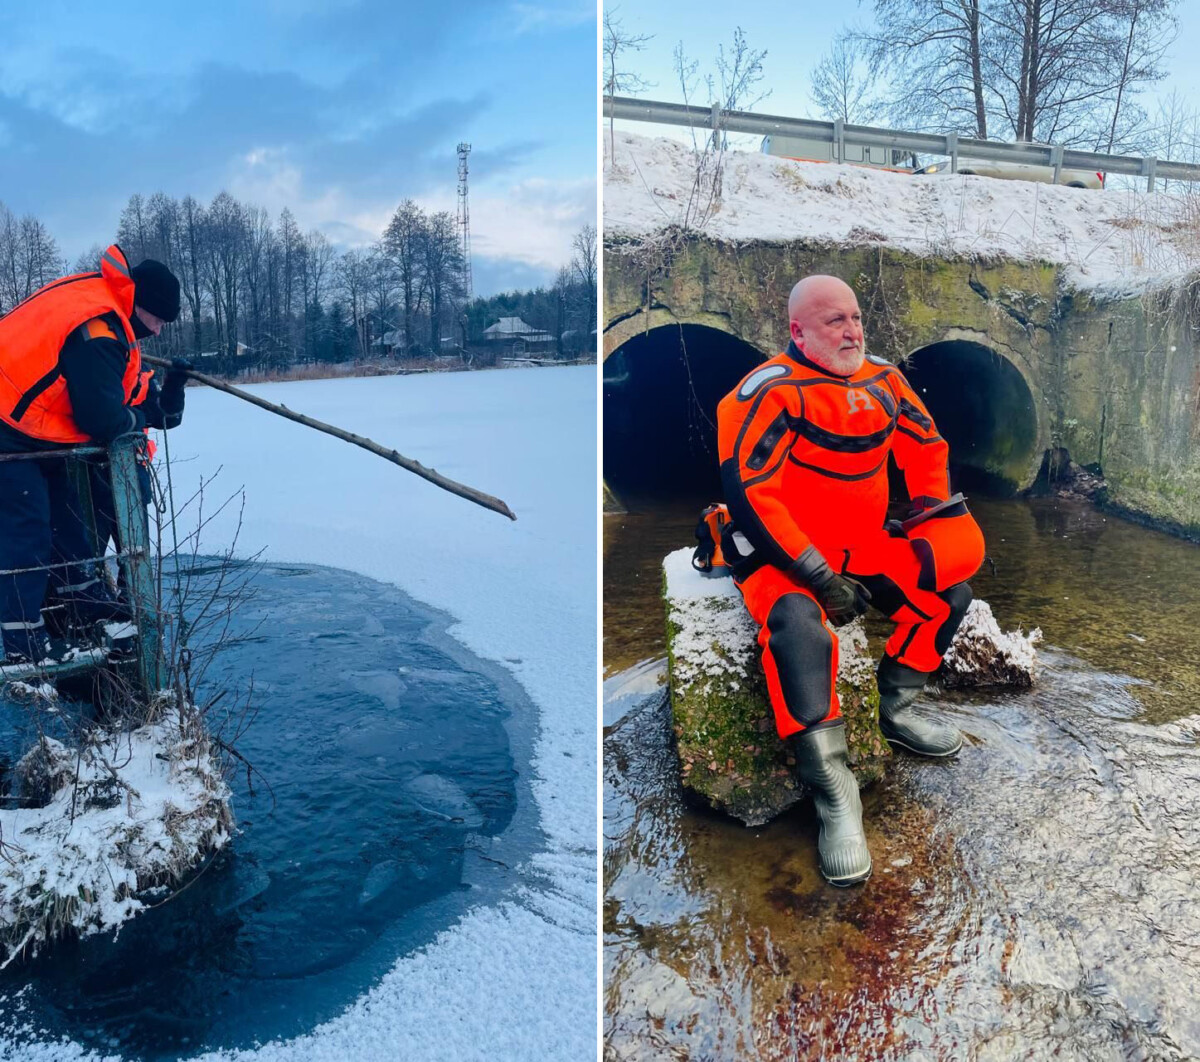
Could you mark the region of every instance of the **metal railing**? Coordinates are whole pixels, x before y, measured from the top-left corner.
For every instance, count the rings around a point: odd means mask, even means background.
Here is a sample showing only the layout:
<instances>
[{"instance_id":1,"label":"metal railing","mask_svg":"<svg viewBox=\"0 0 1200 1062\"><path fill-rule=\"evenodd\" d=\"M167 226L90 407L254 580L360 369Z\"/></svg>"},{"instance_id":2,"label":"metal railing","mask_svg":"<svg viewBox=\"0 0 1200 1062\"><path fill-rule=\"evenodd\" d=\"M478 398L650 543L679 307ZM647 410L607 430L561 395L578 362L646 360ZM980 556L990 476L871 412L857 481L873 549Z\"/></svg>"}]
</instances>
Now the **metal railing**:
<instances>
[{"instance_id":1,"label":"metal railing","mask_svg":"<svg viewBox=\"0 0 1200 1062\"><path fill-rule=\"evenodd\" d=\"M957 170L959 157L1054 167L1056 184L1063 168L1145 177L1148 191L1153 191L1156 179L1200 182L1200 165L1162 160L1152 157L1117 156L1051 145L1028 143L1005 143L950 134L919 133L843 123L723 110L717 105L705 107L608 95L604 100L605 117L726 132L801 137L832 145L834 161L845 161L846 143L950 157L952 173Z\"/></svg>"}]
</instances>

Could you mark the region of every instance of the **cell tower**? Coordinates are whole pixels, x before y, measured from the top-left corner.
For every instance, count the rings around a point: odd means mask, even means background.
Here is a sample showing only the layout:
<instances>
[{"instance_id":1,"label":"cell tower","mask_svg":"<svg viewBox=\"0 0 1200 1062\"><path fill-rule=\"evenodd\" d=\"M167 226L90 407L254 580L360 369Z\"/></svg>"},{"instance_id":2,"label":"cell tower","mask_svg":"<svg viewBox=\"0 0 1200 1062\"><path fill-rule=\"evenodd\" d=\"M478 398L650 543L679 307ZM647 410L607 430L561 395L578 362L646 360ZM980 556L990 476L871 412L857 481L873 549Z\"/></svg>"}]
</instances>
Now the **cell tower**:
<instances>
[{"instance_id":1,"label":"cell tower","mask_svg":"<svg viewBox=\"0 0 1200 1062\"><path fill-rule=\"evenodd\" d=\"M457 145L458 165L458 207L457 222L460 232L461 246L464 263L465 296L469 303L473 297L473 286L470 241L468 193L468 156L471 150L471 144L463 142Z\"/></svg>"}]
</instances>

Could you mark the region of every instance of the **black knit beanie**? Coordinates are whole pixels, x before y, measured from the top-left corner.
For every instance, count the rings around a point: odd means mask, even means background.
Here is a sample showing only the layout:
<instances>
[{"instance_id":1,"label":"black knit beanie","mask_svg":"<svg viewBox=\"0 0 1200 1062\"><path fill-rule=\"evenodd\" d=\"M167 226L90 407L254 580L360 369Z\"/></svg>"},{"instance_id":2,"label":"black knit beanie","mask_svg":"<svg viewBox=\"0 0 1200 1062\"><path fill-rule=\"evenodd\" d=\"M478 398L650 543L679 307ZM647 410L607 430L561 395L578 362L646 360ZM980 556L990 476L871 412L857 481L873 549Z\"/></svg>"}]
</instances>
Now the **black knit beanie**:
<instances>
[{"instance_id":1,"label":"black knit beanie","mask_svg":"<svg viewBox=\"0 0 1200 1062\"><path fill-rule=\"evenodd\" d=\"M178 318L180 311L180 283L167 266L155 260L146 259L133 268L130 274L135 283L134 304L167 322L173 322Z\"/></svg>"}]
</instances>

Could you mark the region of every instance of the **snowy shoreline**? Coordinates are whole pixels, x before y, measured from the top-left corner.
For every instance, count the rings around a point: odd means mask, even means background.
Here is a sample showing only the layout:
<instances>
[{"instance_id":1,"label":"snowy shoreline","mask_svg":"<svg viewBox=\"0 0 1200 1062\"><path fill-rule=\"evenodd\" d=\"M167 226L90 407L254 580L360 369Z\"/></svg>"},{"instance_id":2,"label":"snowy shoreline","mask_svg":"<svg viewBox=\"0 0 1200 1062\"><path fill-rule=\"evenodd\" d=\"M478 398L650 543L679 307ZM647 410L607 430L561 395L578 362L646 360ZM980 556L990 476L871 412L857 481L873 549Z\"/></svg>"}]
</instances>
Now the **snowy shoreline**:
<instances>
[{"instance_id":1,"label":"snowy shoreline","mask_svg":"<svg viewBox=\"0 0 1200 1062\"><path fill-rule=\"evenodd\" d=\"M373 456L214 392L190 388L184 425L169 436L176 496L182 499L220 466L206 509L245 485L247 501L236 553L344 568L387 582L456 619L448 634L513 675L537 708L530 783L545 844L521 870L522 889L497 906L475 908L418 952L400 958L379 983L337 1018L291 1040L242 1051L215 1051L200 1057L251 1059L590 1057L595 1050L596 788L595 693L596 540L595 425L596 369L586 366L549 374L531 370L346 379L255 385L253 392L374 439L446 474L503 498L519 516L516 524L466 503ZM51 1059L102 1057L76 1044L22 1042L0 1042L0 1057ZM202 551L227 545L238 520L235 504L206 529Z\"/></svg>"}]
</instances>

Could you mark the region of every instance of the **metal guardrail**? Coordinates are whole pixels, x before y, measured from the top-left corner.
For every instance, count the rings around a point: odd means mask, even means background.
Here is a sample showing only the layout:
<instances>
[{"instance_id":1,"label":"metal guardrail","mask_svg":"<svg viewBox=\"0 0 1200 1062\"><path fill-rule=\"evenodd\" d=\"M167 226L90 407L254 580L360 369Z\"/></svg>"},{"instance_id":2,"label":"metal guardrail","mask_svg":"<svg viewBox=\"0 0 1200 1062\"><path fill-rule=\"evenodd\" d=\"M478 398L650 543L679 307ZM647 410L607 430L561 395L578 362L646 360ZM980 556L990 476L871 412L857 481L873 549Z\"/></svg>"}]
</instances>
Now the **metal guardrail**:
<instances>
[{"instance_id":1,"label":"metal guardrail","mask_svg":"<svg viewBox=\"0 0 1200 1062\"><path fill-rule=\"evenodd\" d=\"M1054 167L1056 182L1063 168L1147 177L1147 190L1153 192L1156 178L1200 182L1200 165L1162 160L1152 157L1116 156L1067 148L1062 145L1023 143L1011 144L947 134L918 133L851 124L722 110L719 106L705 107L624 97L604 97L605 117L748 134L803 137L835 145L834 159L844 161L846 143L950 157L952 172L957 170L958 157Z\"/></svg>"}]
</instances>

